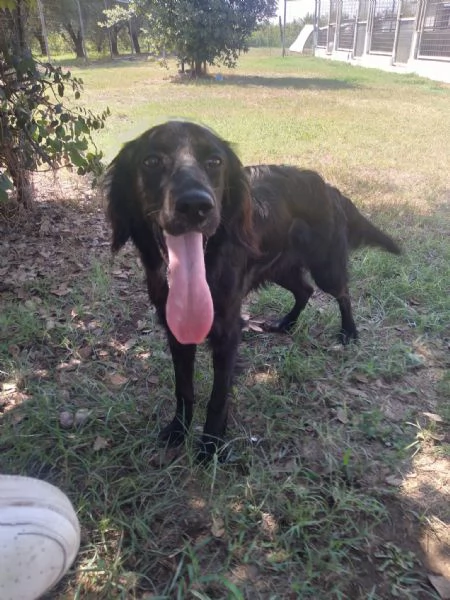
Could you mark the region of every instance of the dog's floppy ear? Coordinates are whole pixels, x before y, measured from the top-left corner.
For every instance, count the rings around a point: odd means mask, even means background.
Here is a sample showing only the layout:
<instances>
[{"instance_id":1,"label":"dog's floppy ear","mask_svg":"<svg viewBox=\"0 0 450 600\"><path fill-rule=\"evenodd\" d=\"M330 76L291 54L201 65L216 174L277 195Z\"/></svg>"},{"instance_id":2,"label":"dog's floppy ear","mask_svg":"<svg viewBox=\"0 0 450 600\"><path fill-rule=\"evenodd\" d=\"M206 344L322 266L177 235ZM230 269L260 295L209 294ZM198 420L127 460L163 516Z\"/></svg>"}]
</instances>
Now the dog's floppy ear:
<instances>
[{"instance_id":1,"label":"dog's floppy ear","mask_svg":"<svg viewBox=\"0 0 450 600\"><path fill-rule=\"evenodd\" d=\"M228 167L227 178L223 208L224 212L224 223L228 230L236 237L237 241L253 253L258 253L253 224L253 207L250 184L248 177L238 157L229 144L226 145Z\"/></svg>"},{"instance_id":2,"label":"dog's floppy ear","mask_svg":"<svg viewBox=\"0 0 450 600\"><path fill-rule=\"evenodd\" d=\"M134 203L133 192L135 185L132 168L132 150L133 142L130 142L123 148L109 166L104 181L104 187L107 200L107 216L112 228L112 242L111 247L113 252L118 252L126 242L130 238Z\"/></svg>"}]
</instances>

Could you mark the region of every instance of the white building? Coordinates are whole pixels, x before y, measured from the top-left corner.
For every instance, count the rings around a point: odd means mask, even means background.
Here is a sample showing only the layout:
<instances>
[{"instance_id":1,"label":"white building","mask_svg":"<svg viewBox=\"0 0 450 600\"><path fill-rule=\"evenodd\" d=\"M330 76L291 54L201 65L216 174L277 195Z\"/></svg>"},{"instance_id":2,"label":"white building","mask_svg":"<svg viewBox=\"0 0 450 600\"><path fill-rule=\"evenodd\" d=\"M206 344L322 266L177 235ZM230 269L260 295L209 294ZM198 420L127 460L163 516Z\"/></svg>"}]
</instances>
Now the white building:
<instances>
[{"instance_id":1,"label":"white building","mask_svg":"<svg viewBox=\"0 0 450 600\"><path fill-rule=\"evenodd\" d=\"M405 72L414 72L433 79L450 82L450 0L316 0L315 27L312 36L316 56L348 61L363 66L370 66Z\"/></svg>"}]
</instances>

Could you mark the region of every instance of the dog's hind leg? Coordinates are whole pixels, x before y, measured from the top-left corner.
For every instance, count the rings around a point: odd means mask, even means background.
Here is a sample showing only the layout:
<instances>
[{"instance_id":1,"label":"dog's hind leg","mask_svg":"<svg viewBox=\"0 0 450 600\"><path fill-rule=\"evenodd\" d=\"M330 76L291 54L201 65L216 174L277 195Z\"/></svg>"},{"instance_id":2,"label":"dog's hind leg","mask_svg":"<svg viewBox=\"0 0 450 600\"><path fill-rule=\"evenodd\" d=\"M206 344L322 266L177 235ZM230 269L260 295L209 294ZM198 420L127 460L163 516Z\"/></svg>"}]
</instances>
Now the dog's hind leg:
<instances>
[{"instance_id":1,"label":"dog's hind leg","mask_svg":"<svg viewBox=\"0 0 450 600\"><path fill-rule=\"evenodd\" d=\"M288 234L288 245L280 262L275 263L268 279L292 293L296 301L290 312L277 321L265 324L268 331L283 332L288 332L293 329L301 312L306 306L313 292L313 288L305 279L305 267L311 260L310 255L319 257L321 250L321 235L315 235L309 224L298 218L293 221Z\"/></svg>"},{"instance_id":2,"label":"dog's hind leg","mask_svg":"<svg viewBox=\"0 0 450 600\"><path fill-rule=\"evenodd\" d=\"M350 297L347 284L338 296L335 297L338 303L341 315L341 329L338 336L340 342L344 345L348 344L349 342L357 340L358 336L356 325L354 321L353 316Z\"/></svg>"},{"instance_id":3,"label":"dog's hind leg","mask_svg":"<svg viewBox=\"0 0 450 600\"><path fill-rule=\"evenodd\" d=\"M353 317L351 302L348 288L347 273L346 266L340 265L337 269L332 260L329 265L315 266L311 271L312 276L319 287L325 292L333 296L338 303L341 316L341 329L338 335L339 340L344 346L351 341L357 339L358 335L355 323Z\"/></svg>"},{"instance_id":4,"label":"dog's hind leg","mask_svg":"<svg viewBox=\"0 0 450 600\"><path fill-rule=\"evenodd\" d=\"M267 331L286 333L290 332L294 327L301 312L306 306L313 292L313 287L305 281L303 271L293 267L288 273L280 273L272 278L273 282L294 294L295 302L293 307L285 316L278 320L274 321L266 322L265 327Z\"/></svg>"},{"instance_id":5,"label":"dog's hind leg","mask_svg":"<svg viewBox=\"0 0 450 600\"><path fill-rule=\"evenodd\" d=\"M161 431L159 435L160 440L167 443L171 446L176 446L181 444L184 440L191 423L193 415L194 395L193 378L196 349L196 345L184 345L179 343L169 331L168 334L169 344L173 361L175 376L176 412L172 421L165 427Z\"/></svg>"}]
</instances>

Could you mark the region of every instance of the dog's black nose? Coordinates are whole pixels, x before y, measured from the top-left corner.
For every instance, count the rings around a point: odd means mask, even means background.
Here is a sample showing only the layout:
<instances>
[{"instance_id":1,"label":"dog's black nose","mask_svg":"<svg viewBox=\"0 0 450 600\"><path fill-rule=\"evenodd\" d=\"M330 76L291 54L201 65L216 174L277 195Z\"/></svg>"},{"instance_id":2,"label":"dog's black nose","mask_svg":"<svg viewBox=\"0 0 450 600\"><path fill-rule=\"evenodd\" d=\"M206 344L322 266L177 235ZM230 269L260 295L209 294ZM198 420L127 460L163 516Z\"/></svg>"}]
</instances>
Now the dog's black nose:
<instances>
[{"instance_id":1,"label":"dog's black nose","mask_svg":"<svg viewBox=\"0 0 450 600\"><path fill-rule=\"evenodd\" d=\"M191 220L197 221L201 221L206 218L207 214L214 208L214 198L210 193L204 190L192 190L185 192L178 197L175 203L175 208L177 212L182 214Z\"/></svg>"}]
</instances>

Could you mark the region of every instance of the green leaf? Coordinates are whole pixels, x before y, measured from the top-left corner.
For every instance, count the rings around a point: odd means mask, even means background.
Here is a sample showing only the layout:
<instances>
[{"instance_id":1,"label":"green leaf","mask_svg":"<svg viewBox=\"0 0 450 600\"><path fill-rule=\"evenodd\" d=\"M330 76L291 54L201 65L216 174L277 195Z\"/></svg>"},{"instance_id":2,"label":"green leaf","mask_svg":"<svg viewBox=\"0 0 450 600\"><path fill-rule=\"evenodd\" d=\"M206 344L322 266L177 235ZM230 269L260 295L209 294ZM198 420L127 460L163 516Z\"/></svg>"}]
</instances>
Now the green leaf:
<instances>
[{"instance_id":1,"label":"green leaf","mask_svg":"<svg viewBox=\"0 0 450 600\"><path fill-rule=\"evenodd\" d=\"M69 156L72 163L74 165L78 167L85 167L86 163L86 161L84 158L76 148L71 148L69 151Z\"/></svg>"}]
</instances>

